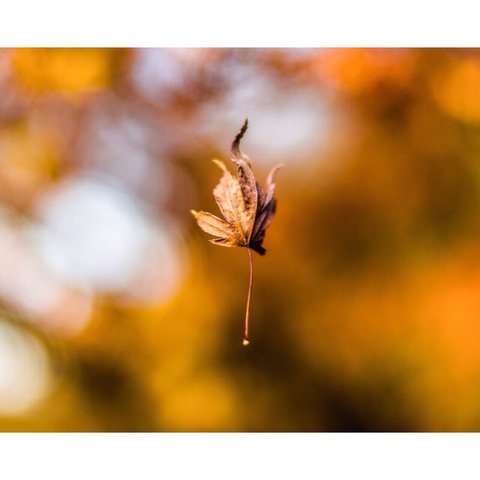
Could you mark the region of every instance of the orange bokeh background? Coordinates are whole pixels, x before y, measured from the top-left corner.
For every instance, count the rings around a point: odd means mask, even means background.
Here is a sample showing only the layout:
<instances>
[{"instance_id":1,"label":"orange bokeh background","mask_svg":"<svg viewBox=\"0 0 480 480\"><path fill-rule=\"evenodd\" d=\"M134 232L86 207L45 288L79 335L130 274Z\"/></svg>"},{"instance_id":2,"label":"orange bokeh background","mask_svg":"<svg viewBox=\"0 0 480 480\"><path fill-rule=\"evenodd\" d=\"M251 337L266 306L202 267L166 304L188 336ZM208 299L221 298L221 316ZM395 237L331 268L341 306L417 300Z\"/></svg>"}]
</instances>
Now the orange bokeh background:
<instances>
[{"instance_id":1,"label":"orange bokeh background","mask_svg":"<svg viewBox=\"0 0 480 480\"><path fill-rule=\"evenodd\" d=\"M0 51L0 250L0 430L9 431L473 431L480 429L480 99L480 51L465 49L5 49ZM242 348L243 319L248 276L248 258L245 249L221 249L210 244L189 213L191 208L217 212L212 193L220 175L210 159L228 160L230 143L247 116L251 125L242 144L261 183L274 163L285 163L277 178L278 211L265 237L266 257L254 256L255 275L251 312L251 346Z\"/></svg>"}]
</instances>

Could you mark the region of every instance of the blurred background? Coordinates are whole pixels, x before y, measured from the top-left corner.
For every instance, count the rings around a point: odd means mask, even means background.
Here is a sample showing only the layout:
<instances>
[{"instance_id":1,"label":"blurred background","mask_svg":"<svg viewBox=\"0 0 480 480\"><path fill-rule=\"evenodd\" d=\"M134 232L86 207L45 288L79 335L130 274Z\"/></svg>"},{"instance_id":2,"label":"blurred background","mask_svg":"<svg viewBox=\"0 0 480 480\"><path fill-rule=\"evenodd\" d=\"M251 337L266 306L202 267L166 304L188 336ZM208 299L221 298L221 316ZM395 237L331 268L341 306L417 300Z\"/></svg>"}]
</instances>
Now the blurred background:
<instances>
[{"instance_id":1,"label":"blurred background","mask_svg":"<svg viewBox=\"0 0 480 480\"><path fill-rule=\"evenodd\" d=\"M480 431L480 50L416 49L3 49L0 58L0 431ZM277 177L278 211L265 237L266 257L255 255L250 347L241 347L248 280L247 250L218 248L209 243L189 212L190 208L218 212L211 191L221 177L211 158L229 159L229 146L247 115L251 124L241 148L252 159L257 179L263 182L270 167L279 162L286 164Z\"/></svg>"}]
</instances>

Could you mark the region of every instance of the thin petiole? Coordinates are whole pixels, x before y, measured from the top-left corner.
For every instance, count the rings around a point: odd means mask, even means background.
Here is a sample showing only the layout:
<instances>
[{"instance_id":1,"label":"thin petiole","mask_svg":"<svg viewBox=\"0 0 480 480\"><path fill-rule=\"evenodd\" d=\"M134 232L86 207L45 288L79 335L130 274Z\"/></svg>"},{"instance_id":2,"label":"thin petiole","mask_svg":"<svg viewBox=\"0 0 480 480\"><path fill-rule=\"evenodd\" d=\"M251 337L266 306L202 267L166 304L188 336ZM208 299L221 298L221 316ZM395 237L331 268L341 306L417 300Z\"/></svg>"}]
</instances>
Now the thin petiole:
<instances>
[{"instance_id":1,"label":"thin petiole","mask_svg":"<svg viewBox=\"0 0 480 480\"><path fill-rule=\"evenodd\" d=\"M245 328L243 341L243 345L246 346L250 344L249 337L249 317L250 305L251 295L253 280L253 263L251 249L247 247L249 258L250 273L246 307L245 324Z\"/></svg>"}]
</instances>

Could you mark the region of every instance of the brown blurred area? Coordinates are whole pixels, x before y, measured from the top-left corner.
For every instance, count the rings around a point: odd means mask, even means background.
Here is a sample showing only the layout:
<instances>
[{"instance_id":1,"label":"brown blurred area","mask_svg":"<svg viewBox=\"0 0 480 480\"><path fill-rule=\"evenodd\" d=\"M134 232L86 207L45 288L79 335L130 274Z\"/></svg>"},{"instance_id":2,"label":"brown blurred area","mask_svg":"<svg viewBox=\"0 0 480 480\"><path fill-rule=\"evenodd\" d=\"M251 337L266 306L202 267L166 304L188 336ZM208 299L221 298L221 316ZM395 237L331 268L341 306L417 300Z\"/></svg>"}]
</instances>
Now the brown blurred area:
<instances>
[{"instance_id":1,"label":"brown blurred area","mask_svg":"<svg viewBox=\"0 0 480 480\"><path fill-rule=\"evenodd\" d=\"M1 431L478 431L480 425L480 51L462 49L0 49L0 422ZM248 258L245 249L220 249L209 243L188 212L192 208L218 212L211 193L220 175L211 158L229 159L229 145L247 116L251 125L242 144L261 182L274 163L285 163L277 178L278 211L265 237L266 257L255 255L250 347L242 347L243 320L248 280Z\"/></svg>"}]
</instances>

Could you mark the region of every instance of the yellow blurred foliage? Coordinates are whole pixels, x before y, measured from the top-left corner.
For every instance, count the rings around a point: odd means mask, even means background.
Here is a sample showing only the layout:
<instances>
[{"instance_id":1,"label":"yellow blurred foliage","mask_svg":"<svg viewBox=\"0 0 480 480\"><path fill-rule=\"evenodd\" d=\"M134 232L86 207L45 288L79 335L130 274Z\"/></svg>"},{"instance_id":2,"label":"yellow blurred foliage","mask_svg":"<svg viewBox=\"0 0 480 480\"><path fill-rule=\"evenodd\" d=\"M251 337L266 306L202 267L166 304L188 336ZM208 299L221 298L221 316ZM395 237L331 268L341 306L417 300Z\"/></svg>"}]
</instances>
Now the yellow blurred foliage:
<instances>
[{"instance_id":1,"label":"yellow blurred foliage","mask_svg":"<svg viewBox=\"0 0 480 480\"><path fill-rule=\"evenodd\" d=\"M60 48L50 49L36 48L34 49L18 49L14 51L12 61L13 68L21 84L28 90L34 93L59 92L75 94L100 90L108 87L114 78L113 63L116 50L104 49L94 49L72 48L66 49Z\"/></svg>"},{"instance_id":2,"label":"yellow blurred foliage","mask_svg":"<svg viewBox=\"0 0 480 480\"><path fill-rule=\"evenodd\" d=\"M475 123L480 121L480 60L475 58L470 58L457 61L451 64L445 74L443 71L436 79L434 86L434 96L441 108L448 114L457 119Z\"/></svg>"},{"instance_id":3,"label":"yellow blurred foliage","mask_svg":"<svg viewBox=\"0 0 480 480\"><path fill-rule=\"evenodd\" d=\"M163 420L169 430L178 431L203 431L234 430L236 425L236 399L231 385L218 372L211 374L197 374L188 381L169 392L164 400L161 410L163 414Z\"/></svg>"},{"instance_id":4,"label":"yellow blurred foliage","mask_svg":"<svg viewBox=\"0 0 480 480\"><path fill-rule=\"evenodd\" d=\"M320 51L313 66L314 72L322 78L351 94L359 94L367 89L374 87L380 82L388 82L399 86L404 85L409 81L413 66L413 59L409 51L378 49L332 49L325 52Z\"/></svg>"},{"instance_id":5,"label":"yellow blurred foliage","mask_svg":"<svg viewBox=\"0 0 480 480\"><path fill-rule=\"evenodd\" d=\"M18 205L22 205L24 201L30 202L38 191L55 178L59 168L59 148L54 138L33 132L25 125L20 124L12 127L0 133L0 180L1 196Z\"/></svg>"},{"instance_id":6,"label":"yellow blurred foliage","mask_svg":"<svg viewBox=\"0 0 480 480\"><path fill-rule=\"evenodd\" d=\"M480 392L476 384L480 363L477 353L480 347L480 327L478 319L480 313L478 249L474 247L445 259L443 265L433 264L419 265L406 276L405 272L386 278L382 275L372 275L347 286L345 282L325 288L324 297L312 303L296 325L291 327L292 336L300 343L298 349L312 366L323 374L334 378L333 382L341 389L348 388L362 409L368 407L361 396L366 385L372 380L379 390L390 389L400 403L397 412L389 412L392 417L406 415L422 430L465 430L475 423ZM348 290L348 303L344 296Z\"/></svg>"}]
</instances>

